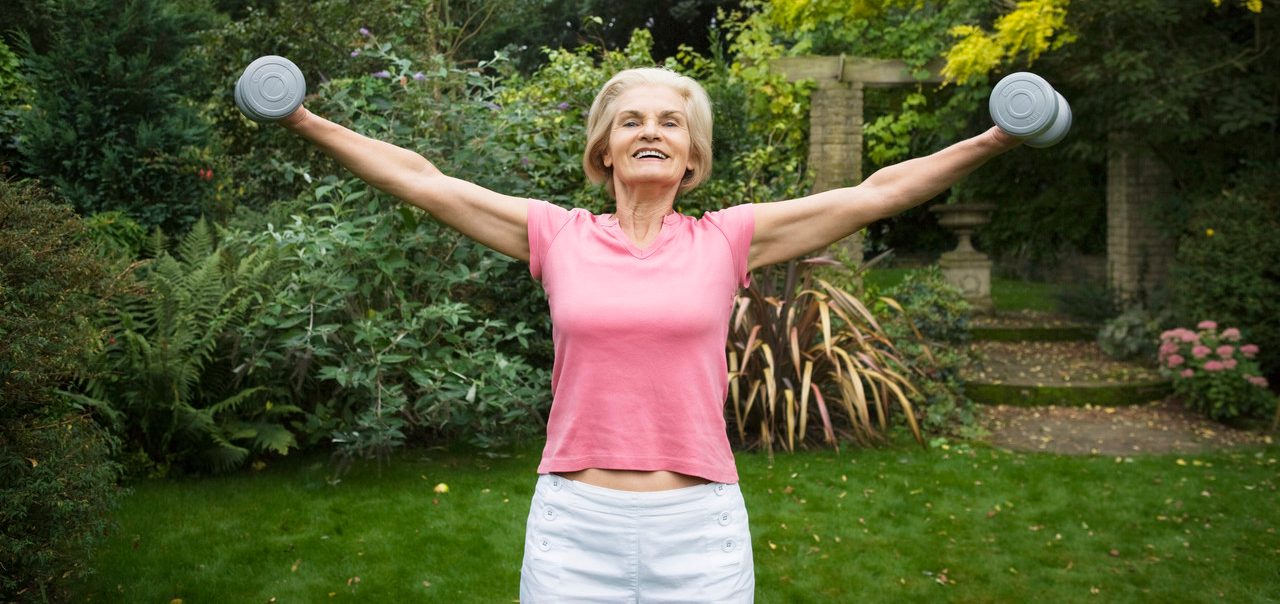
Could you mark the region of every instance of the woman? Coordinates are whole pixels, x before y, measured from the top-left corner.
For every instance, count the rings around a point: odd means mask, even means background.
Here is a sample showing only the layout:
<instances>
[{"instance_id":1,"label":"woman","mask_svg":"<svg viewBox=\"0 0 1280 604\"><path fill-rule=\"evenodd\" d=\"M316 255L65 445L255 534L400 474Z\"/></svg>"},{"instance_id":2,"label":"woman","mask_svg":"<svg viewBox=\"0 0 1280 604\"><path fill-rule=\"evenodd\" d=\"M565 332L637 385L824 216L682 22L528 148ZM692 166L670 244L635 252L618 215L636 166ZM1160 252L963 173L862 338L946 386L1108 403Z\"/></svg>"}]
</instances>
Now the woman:
<instances>
[{"instance_id":1,"label":"woman","mask_svg":"<svg viewBox=\"0 0 1280 604\"><path fill-rule=\"evenodd\" d=\"M525 262L548 294L555 348L548 433L527 527L521 585L521 601L698 601L750 602L753 598L754 578L749 530L723 415L728 380L724 348L735 292L748 284L751 269L802 256L934 197L989 159L1020 142L996 128L934 154L882 169L859 185L782 202L736 205L695 219L674 213L675 198L708 178L711 162L711 107L705 91L692 79L659 68L625 70L606 83L590 109L584 169L592 182L604 184L616 203L615 212L601 215L503 195L443 174L419 154L362 136L299 108L281 124L319 146L367 183L416 206L490 248Z\"/></svg>"}]
</instances>

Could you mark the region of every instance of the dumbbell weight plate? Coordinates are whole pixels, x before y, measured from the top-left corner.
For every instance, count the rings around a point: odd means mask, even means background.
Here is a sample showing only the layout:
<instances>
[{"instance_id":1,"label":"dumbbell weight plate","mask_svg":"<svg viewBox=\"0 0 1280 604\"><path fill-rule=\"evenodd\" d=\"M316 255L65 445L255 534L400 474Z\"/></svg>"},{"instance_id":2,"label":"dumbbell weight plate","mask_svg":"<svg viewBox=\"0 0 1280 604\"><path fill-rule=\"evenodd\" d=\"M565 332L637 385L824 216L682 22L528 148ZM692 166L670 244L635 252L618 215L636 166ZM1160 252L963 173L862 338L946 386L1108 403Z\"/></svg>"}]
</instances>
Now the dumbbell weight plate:
<instances>
[{"instance_id":1,"label":"dumbbell weight plate","mask_svg":"<svg viewBox=\"0 0 1280 604\"><path fill-rule=\"evenodd\" d=\"M989 102L989 107L992 118L1001 129L1010 134L1022 138L1033 137L1049 129L1057 115L1059 103L1057 94L1043 78L1028 72L1017 72L1008 75L999 81L993 90Z\"/></svg>"},{"instance_id":2,"label":"dumbbell weight plate","mask_svg":"<svg viewBox=\"0 0 1280 604\"><path fill-rule=\"evenodd\" d=\"M1064 97L1055 91L1057 102L1057 109L1056 116L1049 128L1025 141L1026 146L1037 148L1043 148L1055 145L1066 136L1072 124L1072 114L1070 106Z\"/></svg>"},{"instance_id":3,"label":"dumbbell weight plate","mask_svg":"<svg viewBox=\"0 0 1280 604\"><path fill-rule=\"evenodd\" d=\"M255 121L268 122L279 120L291 114L302 102L306 89L305 80L300 70L291 62L283 57L272 55L267 55L257 59L248 66L237 82L235 94L237 105L246 116Z\"/></svg>"}]
</instances>

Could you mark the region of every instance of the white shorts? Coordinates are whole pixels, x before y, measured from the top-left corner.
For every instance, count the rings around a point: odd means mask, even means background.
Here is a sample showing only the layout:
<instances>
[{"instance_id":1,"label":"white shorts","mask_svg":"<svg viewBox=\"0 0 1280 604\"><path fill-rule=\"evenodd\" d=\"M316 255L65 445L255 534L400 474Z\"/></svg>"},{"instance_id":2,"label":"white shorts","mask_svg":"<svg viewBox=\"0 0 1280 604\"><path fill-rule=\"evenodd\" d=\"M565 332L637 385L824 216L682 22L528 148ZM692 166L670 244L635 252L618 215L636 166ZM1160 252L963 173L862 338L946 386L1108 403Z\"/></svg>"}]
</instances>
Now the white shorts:
<instances>
[{"instance_id":1,"label":"white shorts","mask_svg":"<svg viewBox=\"0 0 1280 604\"><path fill-rule=\"evenodd\" d=\"M573 481L551 473L538 478L527 523L520 589L520 602L539 604L549 602L595 602L645 604L653 602L753 602L754 593L754 569L747 513L739 487L735 484L713 483L667 491L635 492L609 489Z\"/></svg>"}]
</instances>

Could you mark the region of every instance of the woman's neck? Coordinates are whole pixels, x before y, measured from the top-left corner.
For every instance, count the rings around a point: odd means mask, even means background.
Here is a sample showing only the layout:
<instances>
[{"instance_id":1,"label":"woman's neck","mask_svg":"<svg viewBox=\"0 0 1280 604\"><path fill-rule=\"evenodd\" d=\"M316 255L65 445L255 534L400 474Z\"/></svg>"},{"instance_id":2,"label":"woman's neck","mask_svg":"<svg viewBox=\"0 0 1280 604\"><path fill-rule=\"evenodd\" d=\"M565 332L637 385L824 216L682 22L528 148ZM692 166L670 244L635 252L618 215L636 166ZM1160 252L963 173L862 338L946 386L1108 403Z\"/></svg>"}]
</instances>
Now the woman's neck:
<instances>
[{"instance_id":1,"label":"woman's neck","mask_svg":"<svg viewBox=\"0 0 1280 604\"><path fill-rule=\"evenodd\" d=\"M620 227L637 246L644 247L654 239L660 231L665 217L674 211L675 189L669 189L662 191L645 191L638 188L624 189L618 188L616 192L616 210L614 215Z\"/></svg>"}]
</instances>

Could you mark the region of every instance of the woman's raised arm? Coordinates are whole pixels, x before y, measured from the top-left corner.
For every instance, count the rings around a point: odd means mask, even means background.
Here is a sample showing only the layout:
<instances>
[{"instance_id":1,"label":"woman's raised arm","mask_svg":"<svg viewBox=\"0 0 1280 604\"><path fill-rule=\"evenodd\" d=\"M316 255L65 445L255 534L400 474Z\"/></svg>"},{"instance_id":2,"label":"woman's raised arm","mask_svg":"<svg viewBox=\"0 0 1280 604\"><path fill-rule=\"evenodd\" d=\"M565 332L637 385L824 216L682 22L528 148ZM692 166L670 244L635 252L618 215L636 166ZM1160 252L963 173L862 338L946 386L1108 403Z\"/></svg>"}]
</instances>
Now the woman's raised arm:
<instances>
[{"instance_id":1,"label":"woman's raised arm","mask_svg":"<svg viewBox=\"0 0 1280 604\"><path fill-rule=\"evenodd\" d=\"M281 125L313 143L361 179L380 190L421 208L465 235L499 252L522 261L528 261L530 256L527 231L527 200L497 193L466 181L447 176L420 154L364 136L312 113L302 106L279 121Z\"/></svg>"},{"instance_id":2,"label":"woman's raised arm","mask_svg":"<svg viewBox=\"0 0 1280 604\"><path fill-rule=\"evenodd\" d=\"M755 205L755 230L750 249L749 269L785 261L811 253L856 232L874 221L893 216L929 200L990 159L1018 145L1022 141L995 127L977 136L960 142L928 156L913 159L881 169L857 186L832 190L797 199Z\"/></svg>"}]
</instances>

